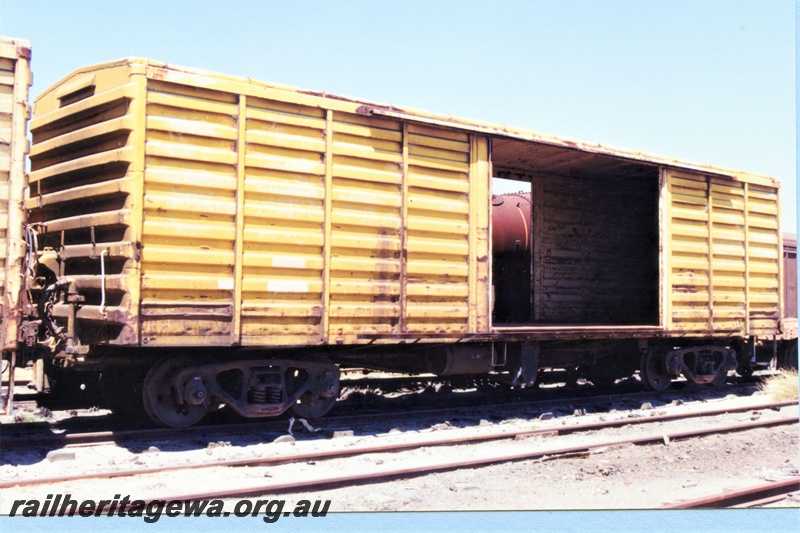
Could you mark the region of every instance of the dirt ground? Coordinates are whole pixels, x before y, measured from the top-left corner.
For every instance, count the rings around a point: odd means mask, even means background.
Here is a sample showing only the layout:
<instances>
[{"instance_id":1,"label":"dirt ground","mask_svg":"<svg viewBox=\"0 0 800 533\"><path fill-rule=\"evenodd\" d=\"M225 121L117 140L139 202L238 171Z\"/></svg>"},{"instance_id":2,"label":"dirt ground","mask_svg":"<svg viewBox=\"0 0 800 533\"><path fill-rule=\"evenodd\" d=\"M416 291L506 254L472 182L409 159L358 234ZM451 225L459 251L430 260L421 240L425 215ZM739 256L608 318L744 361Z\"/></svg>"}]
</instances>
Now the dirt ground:
<instances>
[{"instance_id":1,"label":"dirt ground","mask_svg":"<svg viewBox=\"0 0 800 533\"><path fill-rule=\"evenodd\" d=\"M741 434L722 436L717 435L695 440L643 446L631 445L573 458L563 458L544 461L533 460L439 473L385 483L345 487L298 495L286 495L290 499L331 499L335 510L348 511L520 510L633 509L654 509L676 501L749 486L800 474L800 452L797 426L754 430ZM800 503L799 494L776 505L797 507Z\"/></svg>"},{"instance_id":2,"label":"dirt ground","mask_svg":"<svg viewBox=\"0 0 800 533\"><path fill-rule=\"evenodd\" d=\"M374 483L279 495L288 500L331 500L330 512L566 510L585 509L657 509L669 503L800 475L800 433L796 424L652 444L615 446L569 457L540 458L475 468L455 470ZM134 495L179 494L211 488L285 481L314 475L375 470L442 459L453 459L485 455L501 451L535 450L551 446L557 437L559 445L584 444L641 433L668 432L722 422L730 423L797 414L797 406L779 410L744 411L707 419L682 420L553 437L535 437L470 445L426 448L398 454L376 454L325 461L276 466L179 471L126 478L84 481L0 490L0 511L6 511L9 499L41 497L64 492L101 499L123 492ZM73 448L42 458L43 451L4 452L0 478L10 480L94 470L187 463L256 456L260 457L339 446L346 447L393 438L406 439L433 433L483 431L483 427L449 428L445 425L400 434L367 435L321 440L305 439L301 430L295 442L255 442L251 439L207 443L196 440L179 445L154 443L154 447L143 450L112 445ZM748 397L731 396L709 402L679 402L660 407L601 414L559 417L547 421L510 418L499 423L506 428L547 428L605 419L641 417L674 412L730 406L767 401L762 392ZM800 507L800 494L774 504L779 507Z\"/></svg>"},{"instance_id":3,"label":"dirt ground","mask_svg":"<svg viewBox=\"0 0 800 533\"><path fill-rule=\"evenodd\" d=\"M653 444L613 446L565 457L547 457L391 479L377 483L357 484L294 493L262 491L245 499L285 500L288 509L301 500L331 503L326 517L287 519L265 524L262 518L161 518L156 524L125 517L118 524L126 529L152 532L161 530L282 531L313 530L332 531L485 531L508 530L537 531L644 531L648 533L674 531L755 532L796 531L800 512L800 494L794 494L759 511L658 511L664 505L800 475L800 426L794 424L684 440L660 440ZM390 431L396 422L388 420L379 428L367 424L353 428L354 435L331 439L315 437L296 424L293 438L256 435L222 437L192 436L178 442L173 441L99 445L55 450L0 450L0 479L6 481L93 471L203 463L235 458L265 457L428 436L507 429L545 429L605 420L626 419L764 403L771 399L764 393L699 395L694 391L677 391L650 405L621 400L604 411L579 413L570 408L555 409L552 420L514 412L474 424L416 422L397 424L403 431ZM13 501L70 493L74 499L109 499L122 494L137 498L155 498L231 487L261 486L323 475L379 471L404 465L485 456L500 452L538 451L555 445L579 445L638 434L662 434L713 424L743 422L798 414L797 405L779 410L752 409L711 418L663 422L564 435L501 440L482 444L424 448L401 453L387 453L277 466L189 469L133 477L87 480L0 489L0 528ZM26 532L61 530L64 523L25 519ZM81 519L69 523L71 529L86 531L112 526L112 522ZM244 499L225 499L225 510L231 510ZM7 529L19 528L20 521L12 518ZM23 418L36 415L36 409L21 412ZM0 418L3 426L13 422L14 416ZM104 416L102 409L81 416ZM70 415L57 411L55 419Z\"/></svg>"}]
</instances>

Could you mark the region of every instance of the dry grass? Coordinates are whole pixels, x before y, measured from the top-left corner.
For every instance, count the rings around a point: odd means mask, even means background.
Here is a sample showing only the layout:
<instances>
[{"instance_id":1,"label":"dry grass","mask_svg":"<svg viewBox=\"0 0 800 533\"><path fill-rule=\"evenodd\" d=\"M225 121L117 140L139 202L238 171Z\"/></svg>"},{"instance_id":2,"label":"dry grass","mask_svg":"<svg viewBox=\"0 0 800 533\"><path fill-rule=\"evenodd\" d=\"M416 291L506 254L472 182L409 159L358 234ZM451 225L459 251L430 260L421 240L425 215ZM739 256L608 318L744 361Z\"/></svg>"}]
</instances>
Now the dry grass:
<instances>
[{"instance_id":1,"label":"dry grass","mask_svg":"<svg viewBox=\"0 0 800 533\"><path fill-rule=\"evenodd\" d=\"M798 372L795 370L783 370L782 373L771 377L759 385L759 389L769 394L775 401L790 400L798 400Z\"/></svg>"}]
</instances>

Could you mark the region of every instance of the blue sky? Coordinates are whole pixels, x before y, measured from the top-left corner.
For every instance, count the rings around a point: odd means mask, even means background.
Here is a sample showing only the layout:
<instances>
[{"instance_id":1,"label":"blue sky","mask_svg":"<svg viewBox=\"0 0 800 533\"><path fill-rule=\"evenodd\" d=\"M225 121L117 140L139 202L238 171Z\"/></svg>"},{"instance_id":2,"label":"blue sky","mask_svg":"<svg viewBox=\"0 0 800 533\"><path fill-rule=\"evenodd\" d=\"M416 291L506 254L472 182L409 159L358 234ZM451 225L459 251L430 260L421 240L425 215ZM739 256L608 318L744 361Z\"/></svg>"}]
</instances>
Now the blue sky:
<instances>
[{"instance_id":1,"label":"blue sky","mask_svg":"<svg viewBox=\"0 0 800 533\"><path fill-rule=\"evenodd\" d=\"M569 138L774 176L783 182L783 231L796 231L796 179L795 4L792 0L726 1L698 0L613 0L403 1L179 1L0 0L0 34L28 39L33 45L34 96L79 66L136 55L204 69L523 128Z\"/></svg>"}]
</instances>

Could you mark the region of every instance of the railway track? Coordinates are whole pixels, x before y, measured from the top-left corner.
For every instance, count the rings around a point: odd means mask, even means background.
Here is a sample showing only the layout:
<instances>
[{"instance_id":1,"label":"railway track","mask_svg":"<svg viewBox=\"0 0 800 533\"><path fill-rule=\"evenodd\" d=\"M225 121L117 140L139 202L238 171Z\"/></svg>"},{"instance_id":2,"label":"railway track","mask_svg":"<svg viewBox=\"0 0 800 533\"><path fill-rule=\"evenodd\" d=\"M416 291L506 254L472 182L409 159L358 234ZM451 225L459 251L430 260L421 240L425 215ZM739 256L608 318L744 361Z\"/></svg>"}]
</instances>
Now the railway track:
<instances>
[{"instance_id":1,"label":"railway track","mask_svg":"<svg viewBox=\"0 0 800 533\"><path fill-rule=\"evenodd\" d=\"M469 428L426 434L402 435L386 440L357 445L338 445L334 442L324 450L304 451L266 456L262 455L213 462L205 461L189 464L180 464L156 467L83 472L78 474L0 481L0 489L5 488L69 482L90 479L129 477L182 470L286 465L294 463L323 461L335 458L364 456L379 453L396 453L424 448L465 445L490 442L561 436L570 434L596 432L605 429L714 416L751 411L778 410L796 405L791 402L760 402L734 408L707 408L690 414L678 413L597 422L581 423L566 426L536 424L521 428L511 429L498 425L482 431L478 428ZM398 476L419 475L436 471L475 467L503 462L561 456L628 444L645 444L787 424L798 423L797 415L785 415L780 417L734 424L725 423L694 430L661 430L630 437L603 438L589 444L565 445L555 442L551 444L508 453L393 468L382 468L371 472L344 476L339 475L265 484L247 488L232 488L222 492L172 496L171 499L218 498L248 495L260 491L264 493L294 490L353 482L377 481Z\"/></svg>"},{"instance_id":2,"label":"railway track","mask_svg":"<svg viewBox=\"0 0 800 533\"><path fill-rule=\"evenodd\" d=\"M510 411L524 411L530 416L537 416L549 410L560 409L571 412L579 404L582 411L601 405L614 405L627 404L632 407L641 402L658 403L676 396L676 391L668 391L663 393L643 392L592 395L590 389L589 394L584 393L571 396L545 399L509 399L509 395L490 395L493 401L484 401L488 395L477 394L466 401L458 401L439 407L420 407L397 409L378 409L368 413L359 407L356 414L350 413L353 407L342 405L325 418L315 422L324 436L342 428L372 423L381 424L432 419L446 420L455 417L464 418L486 416L487 412L497 416ZM169 428L145 428L92 431L76 431L62 428L60 423L43 423L6 425L0 440L0 450L8 450L38 448L51 448L110 443L161 441L188 439L195 437L223 438L240 435L262 435L266 438L286 434L290 422L285 417L250 422L215 424L181 429ZM699 396L712 399L726 395L752 391L752 384L731 384L724 388L698 390ZM687 401L692 397L691 393L686 393ZM95 420L89 419L90 424L98 424Z\"/></svg>"},{"instance_id":3,"label":"railway track","mask_svg":"<svg viewBox=\"0 0 800 533\"><path fill-rule=\"evenodd\" d=\"M748 487L743 489L727 491L722 493L665 505L664 509L688 509L745 507L749 508L765 506L782 500L791 494L800 491L800 477L793 477L788 479L779 481L773 481Z\"/></svg>"},{"instance_id":4,"label":"railway track","mask_svg":"<svg viewBox=\"0 0 800 533\"><path fill-rule=\"evenodd\" d=\"M277 494L339 486L352 483L373 483L400 477L416 476L437 472L466 468L475 468L500 463L534 459L550 458L575 454L590 453L594 450L630 444L643 444L704 436L716 433L725 433L798 422L798 416L791 416L768 422L753 422L733 425L729 424L698 430L668 433L656 432L641 437L601 440L587 445L559 446L505 453L496 453L480 456L448 461L432 461L427 463L406 465L386 468L382 465L374 470L352 474L335 474L327 476L312 476L307 478L227 487L209 491L185 492L176 494L170 493L154 496L152 500L202 500ZM453 441L444 443L452 446Z\"/></svg>"}]
</instances>

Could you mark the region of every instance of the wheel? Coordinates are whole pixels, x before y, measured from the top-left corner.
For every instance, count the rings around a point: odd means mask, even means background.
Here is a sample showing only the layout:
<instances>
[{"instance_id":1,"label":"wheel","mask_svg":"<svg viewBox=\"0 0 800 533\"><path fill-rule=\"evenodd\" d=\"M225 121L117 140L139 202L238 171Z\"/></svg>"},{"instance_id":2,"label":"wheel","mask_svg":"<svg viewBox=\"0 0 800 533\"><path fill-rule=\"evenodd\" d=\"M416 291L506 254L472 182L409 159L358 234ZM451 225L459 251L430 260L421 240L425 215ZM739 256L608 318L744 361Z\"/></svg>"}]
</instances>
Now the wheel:
<instances>
[{"instance_id":1,"label":"wheel","mask_svg":"<svg viewBox=\"0 0 800 533\"><path fill-rule=\"evenodd\" d=\"M162 426L181 428L192 426L198 422L208 413L210 406L210 398L206 396L204 402L197 405L186 403L182 405L178 404L173 380L178 371L191 365L191 359L181 357L177 357L156 362L150 369L145 377L142 392L143 402L145 410L152 420Z\"/></svg>"},{"instance_id":2,"label":"wheel","mask_svg":"<svg viewBox=\"0 0 800 533\"><path fill-rule=\"evenodd\" d=\"M326 398L319 396L314 399L309 391L298 399L290 409L297 417L305 419L313 419L320 418L329 412L337 400L337 396L333 396Z\"/></svg>"},{"instance_id":3,"label":"wheel","mask_svg":"<svg viewBox=\"0 0 800 533\"><path fill-rule=\"evenodd\" d=\"M714 378L709 385L716 387L720 387L725 385L727 381L728 373L726 366L723 364ZM752 369L751 372L752 375Z\"/></svg>"},{"instance_id":4,"label":"wheel","mask_svg":"<svg viewBox=\"0 0 800 533\"><path fill-rule=\"evenodd\" d=\"M318 388L316 398L313 391L309 391L300 396L290 409L295 416L306 419L313 419L320 418L329 412L336 402L340 392L339 381L339 370L332 364L333 370L325 370L322 376L317 383ZM295 391L307 378L308 374L304 371L295 370L292 375L287 377L287 386L289 391ZM316 363L331 364L329 359L325 357L308 357L307 361Z\"/></svg>"},{"instance_id":5,"label":"wheel","mask_svg":"<svg viewBox=\"0 0 800 533\"><path fill-rule=\"evenodd\" d=\"M748 364L741 364L737 367L736 371L740 376L746 379L751 377L754 371L753 367Z\"/></svg>"},{"instance_id":6,"label":"wheel","mask_svg":"<svg viewBox=\"0 0 800 533\"><path fill-rule=\"evenodd\" d=\"M779 367L792 370L798 370L798 341L795 339L794 341L790 341L785 348L779 359Z\"/></svg>"},{"instance_id":7,"label":"wheel","mask_svg":"<svg viewBox=\"0 0 800 533\"><path fill-rule=\"evenodd\" d=\"M664 350L658 346L650 349L646 354L642 355L640 363L640 376L643 386L648 390L658 392L664 391L671 386L671 379L666 369L666 360Z\"/></svg>"}]
</instances>

